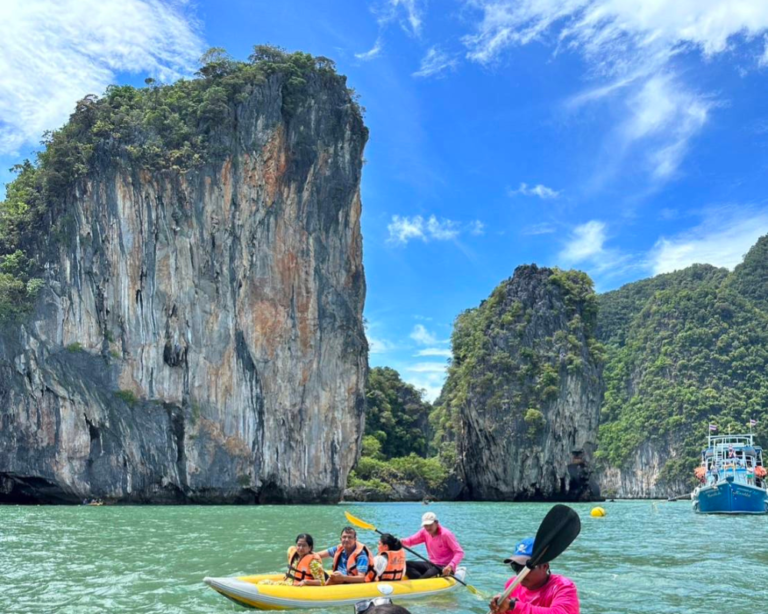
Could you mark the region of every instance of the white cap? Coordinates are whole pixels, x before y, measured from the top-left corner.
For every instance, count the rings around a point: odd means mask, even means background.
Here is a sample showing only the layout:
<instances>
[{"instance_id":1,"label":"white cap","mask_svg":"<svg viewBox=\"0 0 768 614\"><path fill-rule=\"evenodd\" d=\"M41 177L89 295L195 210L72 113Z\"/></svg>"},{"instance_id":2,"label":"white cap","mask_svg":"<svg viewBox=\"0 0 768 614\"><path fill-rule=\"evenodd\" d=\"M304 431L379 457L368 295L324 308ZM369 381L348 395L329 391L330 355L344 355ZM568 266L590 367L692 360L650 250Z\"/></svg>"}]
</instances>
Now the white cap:
<instances>
[{"instance_id":1,"label":"white cap","mask_svg":"<svg viewBox=\"0 0 768 614\"><path fill-rule=\"evenodd\" d=\"M432 512L426 512L422 517L422 526L426 526L432 524L438 520L436 514Z\"/></svg>"}]
</instances>

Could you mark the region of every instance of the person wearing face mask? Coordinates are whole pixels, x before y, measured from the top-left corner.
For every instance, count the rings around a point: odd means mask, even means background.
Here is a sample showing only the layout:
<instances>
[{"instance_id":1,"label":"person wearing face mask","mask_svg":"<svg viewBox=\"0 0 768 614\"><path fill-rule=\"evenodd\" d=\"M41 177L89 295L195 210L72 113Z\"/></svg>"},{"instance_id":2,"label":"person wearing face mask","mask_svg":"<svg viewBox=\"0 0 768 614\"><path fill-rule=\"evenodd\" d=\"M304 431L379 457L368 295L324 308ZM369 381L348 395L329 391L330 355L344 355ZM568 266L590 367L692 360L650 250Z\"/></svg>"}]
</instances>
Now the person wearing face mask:
<instances>
[{"instance_id":1,"label":"person wearing face mask","mask_svg":"<svg viewBox=\"0 0 768 614\"><path fill-rule=\"evenodd\" d=\"M490 610L495 614L511 613L518 614L579 614L580 608L576 585L569 579L560 575L552 574L548 563L534 567L514 589L508 598L502 601L497 594L490 603ZM513 555L503 561L512 567L516 575L521 572L532 555L534 547L534 538L526 538L517 543ZM514 576L505 584L505 590L514 580Z\"/></svg>"}]
</instances>

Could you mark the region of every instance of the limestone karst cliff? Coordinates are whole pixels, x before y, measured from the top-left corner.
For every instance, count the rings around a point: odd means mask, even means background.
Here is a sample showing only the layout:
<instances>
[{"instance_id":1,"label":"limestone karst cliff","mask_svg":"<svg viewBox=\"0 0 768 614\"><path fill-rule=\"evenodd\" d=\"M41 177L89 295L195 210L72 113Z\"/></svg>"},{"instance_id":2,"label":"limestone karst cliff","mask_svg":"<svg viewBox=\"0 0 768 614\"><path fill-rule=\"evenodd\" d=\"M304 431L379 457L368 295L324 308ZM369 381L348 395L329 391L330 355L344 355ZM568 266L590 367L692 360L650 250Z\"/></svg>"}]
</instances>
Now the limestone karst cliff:
<instances>
[{"instance_id":1,"label":"limestone karst cliff","mask_svg":"<svg viewBox=\"0 0 768 614\"><path fill-rule=\"evenodd\" d=\"M606 387L605 402L601 410L598 458L600 481L604 494L627 498L664 497L689 493L695 484L694 471L707 440L709 423L717 426L723 434L749 431L749 420L758 421L754 432L760 445L768 435L768 313L765 309L768 273L767 238L763 236L733 271L702 264L626 285L599 297L598 338L605 344L607 357L604 375Z\"/></svg>"},{"instance_id":2,"label":"limestone karst cliff","mask_svg":"<svg viewBox=\"0 0 768 614\"><path fill-rule=\"evenodd\" d=\"M73 502L88 497L134 502L219 502L332 501L338 499L357 455L362 434L367 347L361 318L366 290L362 260L360 182L366 131L357 105L329 60L260 48L250 62L233 62L218 52L194 80L161 87L111 89L103 98L82 100L69 125L51 139L38 168L27 168L30 192L16 243L5 245L5 263L23 247L35 284L30 309L6 318L0 338L0 502ZM64 145L75 163L62 162ZM72 172L57 175L59 163Z\"/></svg>"},{"instance_id":3,"label":"limestone karst cliff","mask_svg":"<svg viewBox=\"0 0 768 614\"><path fill-rule=\"evenodd\" d=\"M453 359L440 402L456 417L456 436L459 468L464 481L464 496L471 499L494 500L580 500L599 496L592 474L592 455L596 447L599 410L602 397L600 346L593 337L596 323L596 299L590 279L583 273L530 266L519 266L511 279L501 283L479 307L466 311L457 318L452 338Z\"/></svg>"}]
</instances>

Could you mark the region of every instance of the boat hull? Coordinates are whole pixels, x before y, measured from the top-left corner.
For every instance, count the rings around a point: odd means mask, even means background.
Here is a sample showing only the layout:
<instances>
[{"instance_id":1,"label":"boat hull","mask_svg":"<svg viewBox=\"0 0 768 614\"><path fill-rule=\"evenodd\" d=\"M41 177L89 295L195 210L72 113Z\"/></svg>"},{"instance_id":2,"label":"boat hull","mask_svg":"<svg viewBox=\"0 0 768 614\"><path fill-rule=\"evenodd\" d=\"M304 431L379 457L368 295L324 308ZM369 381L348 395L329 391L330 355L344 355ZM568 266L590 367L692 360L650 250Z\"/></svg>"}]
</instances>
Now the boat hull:
<instances>
[{"instance_id":1,"label":"boat hull","mask_svg":"<svg viewBox=\"0 0 768 614\"><path fill-rule=\"evenodd\" d=\"M263 610L279 610L333 607L354 604L361 601L378 597L388 597L394 600L416 599L446 593L456 588L458 584L454 579L438 577L423 580L337 585L320 587L310 586L300 587L258 583L264 580L278 581L283 580L284 575L255 575L232 578L217 578L205 577L204 582L210 587L231 600L243 606ZM463 579L464 571L461 567L456 575Z\"/></svg>"},{"instance_id":2,"label":"boat hull","mask_svg":"<svg viewBox=\"0 0 768 614\"><path fill-rule=\"evenodd\" d=\"M706 514L768 514L768 498L765 490L754 486L726 481L700 488L694 497L693 505L696 512Z\"/></svg>"}]
</instances>

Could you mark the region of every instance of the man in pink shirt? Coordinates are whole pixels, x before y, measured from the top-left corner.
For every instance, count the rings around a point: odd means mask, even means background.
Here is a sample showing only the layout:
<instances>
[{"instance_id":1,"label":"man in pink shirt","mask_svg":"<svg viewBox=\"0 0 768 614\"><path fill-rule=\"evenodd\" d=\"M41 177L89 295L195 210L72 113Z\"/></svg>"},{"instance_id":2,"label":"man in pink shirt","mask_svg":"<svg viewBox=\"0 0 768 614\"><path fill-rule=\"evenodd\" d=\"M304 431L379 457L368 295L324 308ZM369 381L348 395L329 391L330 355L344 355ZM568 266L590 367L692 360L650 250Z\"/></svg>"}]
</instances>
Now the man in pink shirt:
<instances>
[{"instance_id":1,"label":"man in pink shirt","mask_svg":"<svg viewBox=\"0 0 768 614\"><path fill-rule=\"evenodd\" d=\"M495 596L490 604L491 611L497 614L512 612L516 614L579 614L580 610L576 586L571 580L563 576L551 574L548 562L532 569L506 600L499 602L500 595ZM516 545L514 555L503 562L511 565L516 574L520 573L532 555L535 538L526 538ZM505 584L505 590L513 581L513 577Z\"/></svg>"},{"instance_id":2,"label":"man in pink shirt","mask_svg":"<svg viewBox=\"0 0 768 614\"><path fill-rule=\"evenodd\" d=\"M406 561L406 574L409 579L421 579L428 578L438 575L448 576L453 574L464 556L464 552L451 531L441 526L435 514L427 511L422 518L422 529L413 535L401 540L402 545L409 547L424 543L426 547L430 564L423 561Z\"/></svg>"}]
</instances>

